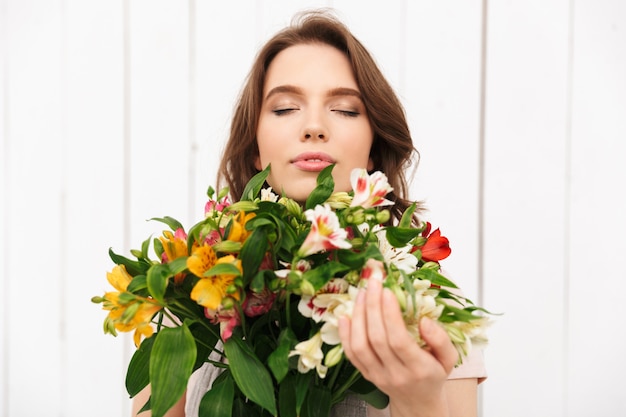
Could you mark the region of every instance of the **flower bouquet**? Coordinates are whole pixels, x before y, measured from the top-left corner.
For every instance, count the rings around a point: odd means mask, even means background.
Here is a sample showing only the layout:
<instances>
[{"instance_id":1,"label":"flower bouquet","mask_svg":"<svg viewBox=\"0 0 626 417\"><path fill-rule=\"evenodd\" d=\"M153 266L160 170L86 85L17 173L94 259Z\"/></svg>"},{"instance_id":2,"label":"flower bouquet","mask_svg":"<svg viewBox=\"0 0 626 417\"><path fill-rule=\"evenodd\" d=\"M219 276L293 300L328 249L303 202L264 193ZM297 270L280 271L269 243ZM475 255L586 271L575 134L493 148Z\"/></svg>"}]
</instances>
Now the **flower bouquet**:
<instances>
[{"instance_id":1,"label":"flower bouquet","mask_svg":"<svg viewBox=\"0 0 626 417\"><path fill-rule=\"evenodd\" d=\"M484 341L485 311L457 293L455 284L441 274L439 262L450 254L449 241L436 230L431 233L429 224L416 224L413 203L396 224L390 224L390 212L383 207L394 204L384 198L391 189L384 174L377 172L370 175L364 170L353 170L351 180L354 192L333 192L332 165L321 172L316 187L303 205L263 188L270 167L251 178L240 201L230 205L226 190L209 190L204 219L187 230L171 217L155 219L170 227L158 238L148 238L130 258L108 251L116 266L106 277L116 290L92 299L109 312L104 322L105 333L133 332L137 349L129 364L125 387L132 398L150 383L152 396L143 409L151 409L153 417L160 417L180 399L193 372L207 362L224 369L200 402L200 416L290 416L327 417L332 406L351 393L382 409L389 399L362 376L344 356L338 333L338 319L351 314L358 291L371 279L378 279L397 296L408 331L419 345L424 345L417 325L424 315L438 321L448 333L462 360L474 342Z\"/></svg>"}]
</instances>

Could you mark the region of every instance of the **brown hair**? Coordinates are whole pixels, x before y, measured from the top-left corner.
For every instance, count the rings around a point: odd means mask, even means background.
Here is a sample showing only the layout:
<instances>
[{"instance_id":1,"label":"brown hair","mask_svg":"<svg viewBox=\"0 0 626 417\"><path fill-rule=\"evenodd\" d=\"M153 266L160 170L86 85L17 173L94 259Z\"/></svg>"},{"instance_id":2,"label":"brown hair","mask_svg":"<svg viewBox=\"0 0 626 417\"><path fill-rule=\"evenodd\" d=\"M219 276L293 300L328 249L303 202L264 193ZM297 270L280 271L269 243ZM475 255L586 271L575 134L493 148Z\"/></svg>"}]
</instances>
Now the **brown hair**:
<instances>
[{"instance_id":1,"label":"brown hair","mask_svg":"<svg viewBox=\"0 0 626 417\"><path fill-rule=\"evenodd\" d=\"M408 189L405 173L415 151L403 107L389 84L364 46L356 39L345 25L329 14L321 11L305 13L296 17L290 26L279 32L266 43L258 54L242 91L232 119L229 139L226 145L218 174L218 187L225 180L230 189L231 195L235 201L240 198L247 182L258 172L254 165L254 161L259 152L256 140L256 130L258 125L265 79L268 67L276 55L290 46L309 43L323 43L334 47L346 54L351 64L374 134L374 138L370 155L374 164L374 171L384 171L394 191L386 197L396 203L392 210L392 216L397 219L408 206Z\"/></svg>"}]
</instances>

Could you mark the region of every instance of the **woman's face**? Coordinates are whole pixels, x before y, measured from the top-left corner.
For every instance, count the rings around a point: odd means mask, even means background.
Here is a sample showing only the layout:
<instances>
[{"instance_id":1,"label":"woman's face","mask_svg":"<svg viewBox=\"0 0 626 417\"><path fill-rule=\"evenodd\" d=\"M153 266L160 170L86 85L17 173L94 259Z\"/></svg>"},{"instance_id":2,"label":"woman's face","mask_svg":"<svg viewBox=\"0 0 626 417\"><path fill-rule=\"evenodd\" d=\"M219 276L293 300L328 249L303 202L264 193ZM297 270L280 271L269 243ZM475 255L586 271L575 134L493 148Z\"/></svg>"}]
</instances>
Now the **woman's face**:
<instances>
[{"instance_id":1,"label":"woman's face","mask_svg":"<svg viewBox=\"0 0 626 417\"><path fill-rule=\"evenodd\" d=\"M256 168L260 170L271 164L271 171L267 181L276 193L283 193L300 202L304 202L315 186L318 173L330 164L336 164L332 174L335 181L335 191L350 191L350 172L355 168L373 169L373 163L369 156L374 135L347 56L335 48L324 44L316 43L291 46L277 54L269 66L265 81L261 111L257 132L259 155L255 161Z\"/></svg>"}]
</instances>

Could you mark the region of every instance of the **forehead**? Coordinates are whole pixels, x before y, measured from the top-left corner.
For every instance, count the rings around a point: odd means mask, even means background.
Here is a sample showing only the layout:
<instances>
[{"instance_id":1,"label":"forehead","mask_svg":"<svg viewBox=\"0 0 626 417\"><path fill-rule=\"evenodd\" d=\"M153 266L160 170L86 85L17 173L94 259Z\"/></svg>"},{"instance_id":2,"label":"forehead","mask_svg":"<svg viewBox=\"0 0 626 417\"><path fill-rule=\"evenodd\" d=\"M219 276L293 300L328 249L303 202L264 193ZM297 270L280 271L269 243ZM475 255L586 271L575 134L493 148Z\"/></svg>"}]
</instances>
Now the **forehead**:
<instances>
[{"instance_id":1,"label":"forehead","mask_svg":"<svg viewBox=\"0 0 626 417\"><path fill-rule=\"evenodd\" d=\"M288 47L276 55L269 65L265 78L264 89L264 95L270 90L281 85L292 85L311 90L324 89L328 90L341 87L359 89L350 62L344 53L332 46L320 43L312 44L300 44Z\"/></svg>"}]
</instances>

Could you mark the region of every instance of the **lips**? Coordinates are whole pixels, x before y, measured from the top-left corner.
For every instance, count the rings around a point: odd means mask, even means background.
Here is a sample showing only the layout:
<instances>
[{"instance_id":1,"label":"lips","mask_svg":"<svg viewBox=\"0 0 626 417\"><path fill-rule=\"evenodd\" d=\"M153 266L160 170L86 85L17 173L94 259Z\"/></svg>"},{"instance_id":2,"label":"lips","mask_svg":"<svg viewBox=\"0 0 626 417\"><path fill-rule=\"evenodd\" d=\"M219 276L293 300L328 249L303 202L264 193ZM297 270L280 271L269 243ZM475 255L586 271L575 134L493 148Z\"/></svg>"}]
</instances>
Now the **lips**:
<instances>
[{"instance_id":1,"label":"lips","mask_svg":"<svg viewBox=\"0 0 626 417\"><path fill-rule=\"evenodd\" d=\"M304 171L318 172L322 170L331 164L335 163L334 159L327 154L320 152L306 152L301 154L300 154L290 161L293 165L300 169Z\"/></svg>"}]
</instances>

